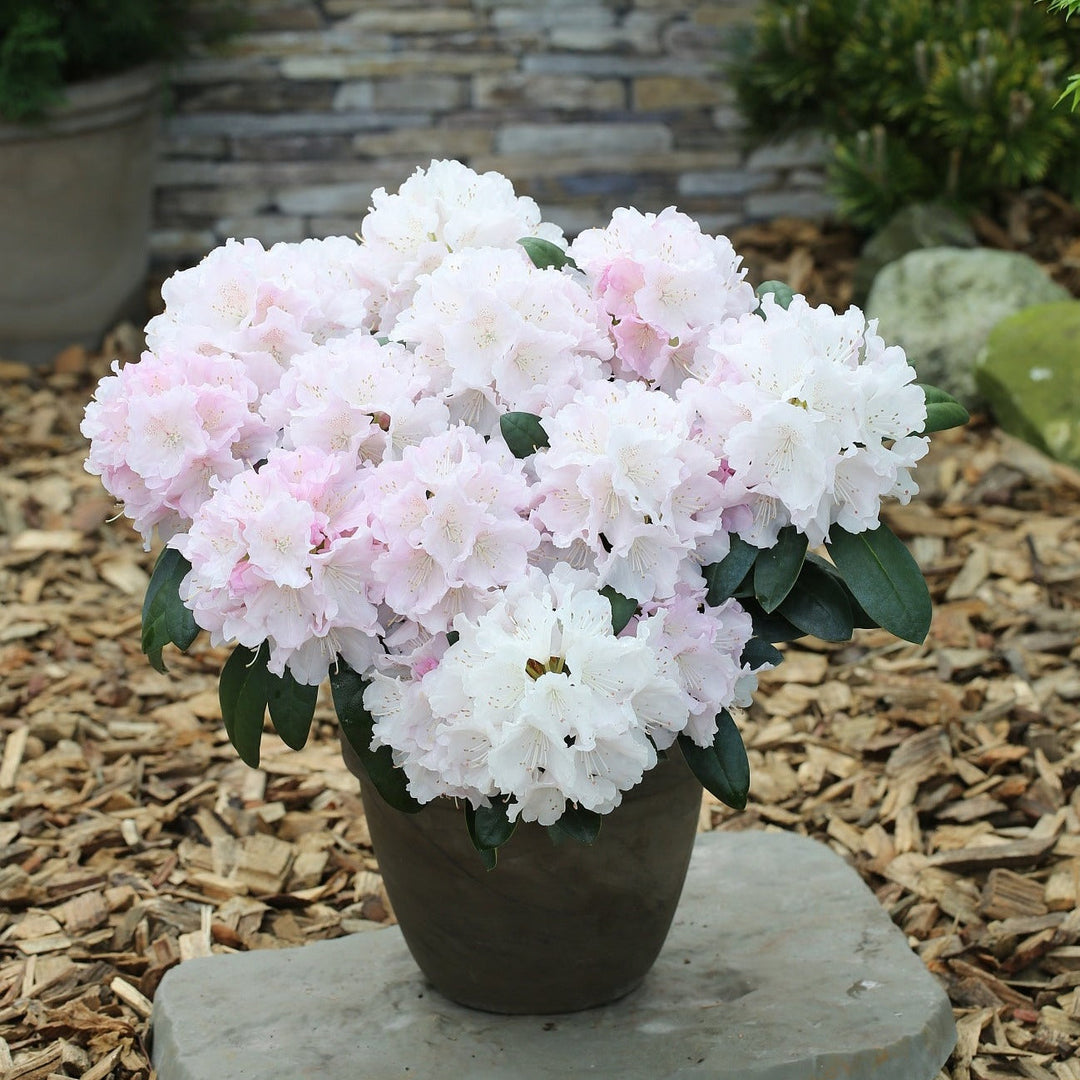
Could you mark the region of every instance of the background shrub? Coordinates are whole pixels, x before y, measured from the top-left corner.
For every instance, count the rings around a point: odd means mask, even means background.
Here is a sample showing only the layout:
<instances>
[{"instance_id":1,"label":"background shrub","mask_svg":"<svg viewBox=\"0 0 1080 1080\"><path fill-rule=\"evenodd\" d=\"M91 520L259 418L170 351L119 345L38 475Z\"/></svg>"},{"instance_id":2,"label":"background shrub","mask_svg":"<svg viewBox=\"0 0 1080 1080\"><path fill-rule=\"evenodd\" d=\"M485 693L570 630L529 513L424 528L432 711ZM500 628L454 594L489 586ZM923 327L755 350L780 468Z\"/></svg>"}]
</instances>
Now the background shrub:
<instances>
[{"instance_id":1,"label":"background shrub","mask_svg":"<svg viewBox=\"0 0 1080 1080\"><path fill-rule=\"evenodd\" d=\"M754 137L765 138L791 128L817 126L832 138L834 150L828 174L842 217L863 228L877 228L904 204L939 199L965 208L990 206L1005 193L1043 182L1071 199L1080 194L1080 121L1064 106L1055 107L1066 75L1080 60L1080 28L1028 0L762 0L752 36L732 70L739 102Z\"/></svg>"},{"instance_id":2,"label":"background shrub","mask_svg":"<svg viewBox=\"0 0 1080 1080\"><path fill-rule=\"evenodd\" d=\"M216 41L241 27L239 0L216 0L212 4L195 0L0 0L0 117L11 121L32 120L63 99L65 84L115 74L149 62L173 60L186 52L194 39Z\"/></svg>"}]
</instances>

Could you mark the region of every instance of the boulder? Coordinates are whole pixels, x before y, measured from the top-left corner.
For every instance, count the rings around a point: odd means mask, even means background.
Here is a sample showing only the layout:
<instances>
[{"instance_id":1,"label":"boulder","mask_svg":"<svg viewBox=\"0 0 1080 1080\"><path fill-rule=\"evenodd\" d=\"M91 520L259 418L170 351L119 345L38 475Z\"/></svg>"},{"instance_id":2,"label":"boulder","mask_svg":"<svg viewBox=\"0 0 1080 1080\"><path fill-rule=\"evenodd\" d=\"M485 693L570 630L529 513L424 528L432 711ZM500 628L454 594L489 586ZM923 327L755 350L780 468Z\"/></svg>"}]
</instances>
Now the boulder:
<instances>
[{"instance_id":1,"label":"boulder","mask_svg":"<svg viewBox=\"0 0 1080 1080\"><path fill-rule=\"evenodd\" d=\"M974 363L995 323L1030 306L1069 299L1069 292L1050 278L1035 261L1022 254L981 248L939 247L913 251L882 269L876 278L866 304L867 316L878 319L878 331L888 343L902 345L920 380L938 386L972 409L985 406L974 385Z\"/></svg>"},{"instance_id":2,"label":"boulder","mask_svg":"<svg viewBox=\"0 0 1080 1080\"><path fill-rule=\"evenodd\" d=\"M1071 300L1030 307L997 323L978 357L975 375L977 387L1001 427L1058 460L1080 468L1080 301Z\"/></svg>"},{"instance_id":3,"label":"boulder","mask_svg":"<svg viewBox=\"0 0 1080 1080\"><path fill-rule=\"evenodd\" d=\"M878 231L864 245L853 275L853 296L857 305L865 302L875 278L882 268L912 251L934 247L948 246L960 248L974 248L978 242L974 230L968 220L951 208L941 203L914 203L902 208Z\"/></svg>"}]
</instances>

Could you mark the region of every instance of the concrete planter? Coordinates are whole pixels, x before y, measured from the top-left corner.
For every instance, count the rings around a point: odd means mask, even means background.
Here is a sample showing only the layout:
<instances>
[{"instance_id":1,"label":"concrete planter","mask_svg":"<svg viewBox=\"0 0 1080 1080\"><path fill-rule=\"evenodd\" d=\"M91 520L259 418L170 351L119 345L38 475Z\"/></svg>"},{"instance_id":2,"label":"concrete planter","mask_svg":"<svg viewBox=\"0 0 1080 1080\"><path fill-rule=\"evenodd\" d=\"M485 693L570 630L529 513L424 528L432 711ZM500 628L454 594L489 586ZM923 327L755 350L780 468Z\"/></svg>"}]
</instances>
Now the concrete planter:
<instances>
[{"instance_id":1,"label":"concrete planter","mask_svg":"<svg viewBox=\"0 0 1080 1080\"><path fill-rule=\"evenodd\" d=\"M119 316L138 313L148 264L155 147L159 123L160 70L152 65L122 75L69 86L67 101L37 124L0 124L0 267L0 358L32 363L45 362L66 345L80 343L93 348Z\"/></svg>"}]
</instances>

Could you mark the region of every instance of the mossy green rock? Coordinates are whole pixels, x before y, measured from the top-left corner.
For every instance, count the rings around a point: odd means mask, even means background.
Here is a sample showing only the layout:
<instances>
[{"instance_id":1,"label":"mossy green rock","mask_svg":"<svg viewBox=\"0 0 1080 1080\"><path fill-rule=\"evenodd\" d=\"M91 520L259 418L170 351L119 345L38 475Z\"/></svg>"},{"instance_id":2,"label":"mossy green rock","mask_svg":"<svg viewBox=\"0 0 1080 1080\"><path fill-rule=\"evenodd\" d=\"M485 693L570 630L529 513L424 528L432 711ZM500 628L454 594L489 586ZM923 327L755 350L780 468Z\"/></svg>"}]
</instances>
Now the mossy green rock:
<instances>
[{"instance_id":1,"label":"mossy green rock","mask_svg":"<svg viewBox=\"0 0 1080 1080\"><path fill-rule=\"evenodd\" d=\"M975 374L977 386L1001 427L1058 460L1080 468L1080 300L1036 305L1000 321L994 328L978 358Z\"/></svg>"}]
</instances>

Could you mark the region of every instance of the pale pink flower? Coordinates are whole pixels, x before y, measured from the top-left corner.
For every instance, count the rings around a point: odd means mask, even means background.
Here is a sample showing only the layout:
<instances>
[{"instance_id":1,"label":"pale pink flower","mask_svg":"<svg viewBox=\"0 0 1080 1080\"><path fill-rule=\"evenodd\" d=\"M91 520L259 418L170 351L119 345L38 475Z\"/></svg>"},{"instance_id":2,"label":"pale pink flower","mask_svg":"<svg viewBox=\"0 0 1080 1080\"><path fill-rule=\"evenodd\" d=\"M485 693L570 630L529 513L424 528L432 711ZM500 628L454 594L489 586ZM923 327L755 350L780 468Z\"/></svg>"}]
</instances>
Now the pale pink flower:
<instances>
[{"instance_id":1,"label":"pale pink flower","mask_svg":"<svg viewBox=\"0 0 1080 1080\"><path fill-rule=\"evenodd\" d=\"M170 541L193 566L179 592L200 626L209 631L214 645L234 641L252 648L269 643L269 669L280 675L286 665L299 682L319 684L340 654L356 671L369 671L378 650L379 620L372 587L372 565L377 553L361 494L363 478L352 455L331 455L310 447L301 451L272 450L259 470L249 469L221 485L200 508L188 530Z\"/></svg>"},{"instance_id":2,"label":"pale pink flower","mask_svg":"<svg viewBox=\"0 0 1080 1080\"><path fill-rule=\"evenodd\" d=\"M453 420L461 420L485 434L495 434L500 414L507 411L541 412L565 402L575 389L610 374L606 361L613 352L599 310L570 275L533 266L522 249L479 248L447 256L433 272L421 280L411 306L394 323L389 335L414 349L419 366L429 369L432 390L448 403Z\"/></svg>"},{"instance_id":3,"label":"pale pink flower","mask_svg":"<svg viewBox=\"0 0 1080 1080\"><path fill-rule=\"evenodd\" d=\"M399 461L384 461L370 472L363 484L372 532L381 547L372 569L380 590L380 599L400 617L411 620L430 633L448 630L456 613L478 614L488 607L490 594L524 575L529 555L540 543L541 535L527 520L530 494L522 466L498 440L486 441L468 427L456 427L441 435L430 436L417 445L405 448Z\"/></svg>"},{"instance_id":4,"label":"pale pink flower","mask_svg":"<svg viewBox=\"0 0 1080 1080\"><path fill-rule=\"evenodd\" d=\"M688 374L706 376L715 362L707 337L716 325L754 310L758 302L739 265L741 260L726 237L705 235L694 220L670 206L658 215L625 208L616 209L607 228L584 230L571 245L570 254L585 273L591 289L611 318L616 347L615 372L625 378L642 378L672 393Z\"/></svg>"},{"instance_id":5,"label":"pale pink flower","mask_svg":"<svg viewBox=\"0 0 1080 1080\"><path fill-rule=\"evenodd\" d=\"M582 543L590 550L601 582L640 602L673 595L680 579L700 577L703 555L716 562L730 547L723 514L731 503L716 456L692 438L688 411L677 401L638 382L624 382L593 384L576 395L572 402L543 420L551 445L536 454L532 463L536 473L534 520L546 530L558 549Z\"/></svg>"},{"instance_id":6,"label":"pale pink flower","mask_svg":"<svg viewBox=\"0 0 1080 1080\"><path fill-rule=\"evenodd\" d=\"M80 431L91 441L86 470L100 476L106 489L124 504L124 510L149 545L155 526L164 539L187 524L218 481L228 479L262 456L273 445L274 434L254 411L258 391L241 362L228 356L211 357L168 349L158 356L146 351L139 362L113 367L114 374L102 380L86 410Z\"/></svg>"},{"instance_id":7,"label":"pale pink flower","mask_svg":"<svg viewBox=\"0 0 1080 1080\"><path fill-rule=\"evenodd\" d=\"M689 717L682 730L700 746L710 746L717 729L717 716L721 710L743 703L749 686L756 685L756 676L740 657L754 632L751 616L733 598L714 608L705 602L705 586L683 584L672 598L643 605L636 633L657 650L665 665L665 670L678 686ZM667 724L663 741L655 728L651 733L659 749L671 743L677 733ZM663 718L658 718L657 725L663 724Z\"/></svg>"}]
</instances>

